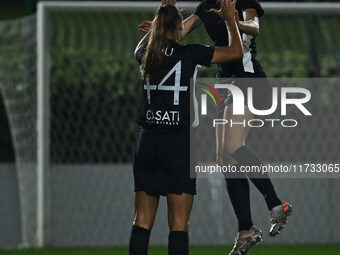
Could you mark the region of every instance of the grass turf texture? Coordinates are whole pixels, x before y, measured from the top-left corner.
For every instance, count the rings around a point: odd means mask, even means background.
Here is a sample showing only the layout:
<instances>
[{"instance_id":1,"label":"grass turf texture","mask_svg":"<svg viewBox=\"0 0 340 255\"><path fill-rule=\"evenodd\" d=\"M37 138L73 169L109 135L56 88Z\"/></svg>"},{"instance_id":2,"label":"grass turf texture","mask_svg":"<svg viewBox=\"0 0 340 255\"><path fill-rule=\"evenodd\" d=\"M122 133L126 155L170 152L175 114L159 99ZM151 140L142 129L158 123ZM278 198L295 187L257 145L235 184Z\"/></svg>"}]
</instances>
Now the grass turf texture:
<instances>
[{"instance_id":1,"label":"grass turf texture","mask_svg":"<svg viewBox=\"0 0 340 255\"><path fill-rule=\"evenodd\" d=\"M305 245L265 246L260 245L251 249L248 253L248 255L288 255L340 255L340 245L313 245L303 246ZM125 247L119 247L117 248L74 248L64 249L52 248L37 250L32 249L28 250L18 250L0 251L0 255L60 255L58 254L67 255L124 255L128 254L128 249ZM226 254L231 250L231 246L195 246L190 248L190 255L207 255L205 254L214 255ZM151 247L149 251L149 255L162 255L167 254L167 247Z\"/></svg>"}]
</instances>

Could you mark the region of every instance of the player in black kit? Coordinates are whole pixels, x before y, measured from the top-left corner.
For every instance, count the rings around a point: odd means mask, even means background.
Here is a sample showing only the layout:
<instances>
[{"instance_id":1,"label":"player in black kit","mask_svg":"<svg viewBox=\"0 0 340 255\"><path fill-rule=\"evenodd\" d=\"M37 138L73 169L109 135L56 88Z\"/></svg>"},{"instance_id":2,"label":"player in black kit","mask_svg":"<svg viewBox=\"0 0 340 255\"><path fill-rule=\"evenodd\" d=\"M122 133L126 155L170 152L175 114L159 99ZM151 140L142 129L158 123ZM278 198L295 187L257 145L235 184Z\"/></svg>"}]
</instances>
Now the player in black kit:
<instances>
[{"instance_id":1,"label":"player in black kit","mask_svg":"<svg viewBox=\"0 0 340 255\"><path fill-rule=\"evenodd\" d=\"M292 213L292 208L290 204L281 201L277 195L271 181L267 175L262 175L263 178L251 178L257 176L245 175L241 178L226 178L227 188L238 222L238 232L233 250L230 253L230 255L246 254L251 247L262 240L262 231L253 225L250 208L250 204L249 183L247 177L251 180L264 197L270 212L270 218L271 227L269 231L270 236L275 236L280 232L287 222L287 217ZM256 59L256 36L259 32L259 17L263 16L264 12L258 0L238 0L236 7L238 13L237 18L238 27L242 35L244 55L242 59L226 63L218 64L218 78L227 78L229 82L234 80L235 84L242 90L246 99L247 95L247 87L253 87L254 95L254 105L257 109L261 108L266 100L269 87L265 72L260 64ZM216 129L217 161L220 165L232 164L238 167L244 165L261 165L262 161L257 155L244 144L250 127L238 125L232 127L227 125L218 125ZM184 22L184 29L181 34L181 39L203 23L208 34L216 46L228 45L228 35L220 17L209 11L212 8L219 8L221 1L211 0L203 0L197 7L194 14L188 17ZM224 95L224 103L219 112L219 117L239 123L245 121L246 123L255 117L244 104L244 115L233 115L233 98L230 92ZM139 27L141 31L148 31L149 22L144 20ZM177 1L166 1L175 4Z\"/></svg>"},{"instance_id":2,"label":"player in black kit","mask_svg":"<svg viewBox=\"0 0 340 255\"><path fill-rule=\"evenodd\" d=\"M159 8L152 23L152 28L136 47L135 55L141 66L143 81L142 91L138 113L138 122L141 128L133 164L133 169L135 185L135 216L130 238L129 249L129 255L146 255L151 231L157 211L160 195L167 196L168 209L169 235L169 255L189 255L188 222L193 202L193 196L196 192L196 180L190 178L190 98L192 90L189 85L198 65L210 66L211 63L222 63L242 58L243 54L241 40L237 27L235 17L235 2L228 0L221 0L220 10L214 9L210 10L222 18L227 31L231 34L229 46L211 47L196 44L192 44L184 46L179 44L180 34L183 29L182 16L176 7L172 5L164 5Z\"/></svg>"}]
</instances>

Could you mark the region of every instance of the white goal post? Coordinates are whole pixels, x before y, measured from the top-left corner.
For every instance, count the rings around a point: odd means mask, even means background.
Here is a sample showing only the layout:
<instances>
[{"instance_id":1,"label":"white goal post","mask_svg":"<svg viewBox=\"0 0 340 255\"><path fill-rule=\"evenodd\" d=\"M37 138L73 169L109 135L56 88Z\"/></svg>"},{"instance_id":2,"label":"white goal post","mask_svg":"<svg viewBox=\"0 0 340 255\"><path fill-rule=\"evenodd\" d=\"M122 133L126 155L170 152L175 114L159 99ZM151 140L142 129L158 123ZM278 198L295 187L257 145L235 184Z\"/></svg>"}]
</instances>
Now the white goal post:
<instances>
[{"instance_id":1,"label":"white goal post","mask_svg":"<svg viewBox=\"0 0 340 255\"><path fill-rule=\"evenodd\" d=\"M38 3L37 22L37 140L37 221L37 246L42 247L45 245L49 235L49 225L48 223L50 215L49 196L49 187L50 151L50 63L49 30L49 13L61 11L104 11L117 12L122 11L135 13L149 11L155 9L159 6L158 2L103 2L53 1L46 2L42 1ZM279 3L270 2L262 4L266 12L286 14L293 13L339 13L340 9L340 3L289 3L283 2ZM178 8L187 8L190 13L194 10L199 2L182 2L178 1Z\"/></svg>"}]
</instances>

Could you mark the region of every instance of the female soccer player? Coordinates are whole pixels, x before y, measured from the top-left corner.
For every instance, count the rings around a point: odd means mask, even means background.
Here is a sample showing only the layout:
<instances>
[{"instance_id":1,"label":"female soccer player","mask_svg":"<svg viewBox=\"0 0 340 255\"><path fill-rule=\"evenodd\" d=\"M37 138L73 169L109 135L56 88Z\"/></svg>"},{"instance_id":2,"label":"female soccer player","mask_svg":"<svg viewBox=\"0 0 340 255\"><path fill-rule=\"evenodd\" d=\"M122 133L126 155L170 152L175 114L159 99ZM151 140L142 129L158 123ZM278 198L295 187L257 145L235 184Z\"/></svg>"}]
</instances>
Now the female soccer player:
<instances>
[{"instance_id":1,"label":"female soccer player","mask_svg":"<svg viewBox=\"0 0 340 255\"><path fill-rule=\"evenodd\" d=\"M265 73L261 65L256 59L256 45L255 38L259 31L259 17L263 16L264 12L258 0L238 0L236 7L238 12L237 19L237 24L242 36L244 53L243 59L232 62L219 64L218 67L218 78L235 78L235 85L242 89L246 99L247 93L247 87L252 86L254 91L254 100L255 108L259 109L266 98L269 88ZM262 231L253 225L250 208L250 204L249 183L245 175L241 178L226 178L227 188L238 222L238 232L233 250L228 255L246 254L249 249L258 242L262 240ZM239 166L246 165L261 165L262 161L256 154L245 145L246 138L249 128L241 125L235 125L232 127L228 125L218 125L216 132L217 156L217 161L220 165L231 164ZM181 39L203 23L208 34L217 46L227 45L229 39L220 17L208 11L210 8L219 8L221 1L211 0L204 0L198 5L194 14L193 14L184 21L184 28L181 34ZM285 202L281 202L276 193L271 181L268 176L263 175L263 178L251 178L256 176L248 175L249 178L264 197L270 212L270 219L271 227L269 231L270 236L276 236L287 222L287 217L292 213L292 206ZM233 111L232 94L226 94L223 107L220 110L220 116L229 121L249 123L247 122L255 117L246 105L244 105L244 115L234 115ZM145 21L139 26L141 31L148 31L149 25L149 21ZM173 4L177 1L165 1Z\"/></svg>"},{"instance_id":2,"label":"female soccer player","mask_svg":"<svg viewBox=\"0 0 340 255\"><path fill-rule=\"evenodd\" d=\"M169 242L169 255L187 255L189 251L188 238L188 223L193 201L193 196L196 192L196 180L190 178L190 139L189 135L190 129L190 80L194 75L197 65L210 66L211 63L222 63L242 58L243 54L241 40L235 20L235 3L230 0L221 0L220 10L214 9L209 10L223 19L227 30L230 34L229 46L215 47L209 47L197 44L183 46L179 44L180 34L183 29L182 16L176 7L172 5L164 5L159 8L152 23L152 29L140 42L136 48L135 55L141 66L141 72L144 80L138 114L138 122L141 128L133 164L135 187L135 216L130 238L129 255L146 255L151 231L157 211L160 195L166 195L168 204Z\"/></svg>"}]
</instances>

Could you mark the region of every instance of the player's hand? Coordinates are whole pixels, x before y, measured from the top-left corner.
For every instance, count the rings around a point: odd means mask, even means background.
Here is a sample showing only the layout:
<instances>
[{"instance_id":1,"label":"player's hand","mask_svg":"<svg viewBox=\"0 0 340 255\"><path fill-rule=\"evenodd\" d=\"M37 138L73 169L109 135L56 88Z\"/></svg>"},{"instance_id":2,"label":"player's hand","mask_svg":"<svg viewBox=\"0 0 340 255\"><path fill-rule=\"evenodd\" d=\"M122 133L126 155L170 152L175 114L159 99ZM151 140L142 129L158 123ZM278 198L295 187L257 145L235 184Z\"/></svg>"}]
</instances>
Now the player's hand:
<instances>
[{"instance_id":1,"label":"player's hand","mask_svg":"<svg viewBox=\"0 0 340 255\"><path fill-rule=\"evenodd\" d=\"M143 21L142 23L138 25L138 27L139 31L147 33L151 30L152 22L150 21ZM176 0L163 0L161 1L162 5L168 5L166 4L176 5Z\"/></svg>"},{"instance_id":2,"label":"player's hand","mask_svg":"<svg viewBox=\"0 0 340 255\"><path fill-rule=\"evenodd\" d=\"M237 0L221 0L220 3L221 7L220 10L214 9L210 9L210 11L215 13L225 20L228 21L235 21L236 7Z\"/></svg>"},{"instance_id":3,"label":"player's hand","mask_svg":"<svg viewBox=\"0 0 340 255\"><path fill-rule=\"evenodd\" d=\"M150 21L143 21L142 23L138 25L139 32L140 31L147 33L151 30L152 24L152 22Z\"/></svg>"}]
</instances>

